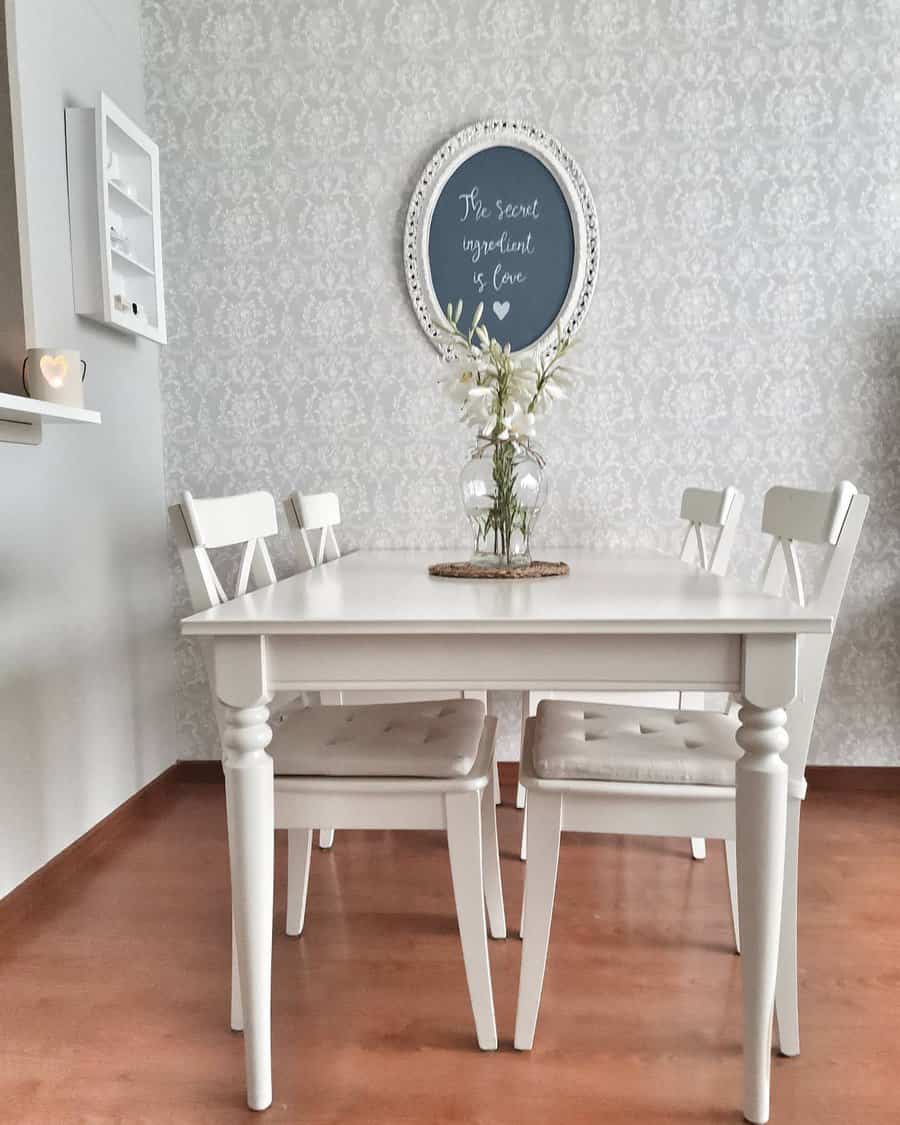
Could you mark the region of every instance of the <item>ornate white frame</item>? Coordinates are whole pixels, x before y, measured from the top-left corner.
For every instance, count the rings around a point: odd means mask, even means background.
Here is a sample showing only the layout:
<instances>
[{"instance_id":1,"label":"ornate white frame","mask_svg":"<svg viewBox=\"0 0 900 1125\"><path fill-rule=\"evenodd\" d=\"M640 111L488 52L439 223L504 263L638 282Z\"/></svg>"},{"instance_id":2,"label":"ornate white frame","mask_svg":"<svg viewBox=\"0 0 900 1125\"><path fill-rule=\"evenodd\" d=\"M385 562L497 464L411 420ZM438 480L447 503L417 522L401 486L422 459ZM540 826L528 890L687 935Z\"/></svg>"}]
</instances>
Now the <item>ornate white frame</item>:
<instances>
[{"instance_id":1,"label":"ornate white frame","mask_svg":"<svg viewBox=\"0 0 900 1125\"><path fill-rule=\"evenodd\" d=\"M597 277L598 223L592 194L580 169L570 154L552 137L537 127L521 122L494 119L475 123L459 132L442 145L426 166L413 193L407 213L404 238L404 267L409 293L420 324L437 348L443 351L438 332L448 325L433 289L428 251L431 220L436 203L448 179L463 162L479 150L500 145L519 148L540 160L551 173L559 186L569 207L574 237L574 264L568 292L558 317L566 336L573 334L583 320L592 299ZM547 350L552 346L556 334L555 325L524 351Z\"/></svg>"}]
</instances>

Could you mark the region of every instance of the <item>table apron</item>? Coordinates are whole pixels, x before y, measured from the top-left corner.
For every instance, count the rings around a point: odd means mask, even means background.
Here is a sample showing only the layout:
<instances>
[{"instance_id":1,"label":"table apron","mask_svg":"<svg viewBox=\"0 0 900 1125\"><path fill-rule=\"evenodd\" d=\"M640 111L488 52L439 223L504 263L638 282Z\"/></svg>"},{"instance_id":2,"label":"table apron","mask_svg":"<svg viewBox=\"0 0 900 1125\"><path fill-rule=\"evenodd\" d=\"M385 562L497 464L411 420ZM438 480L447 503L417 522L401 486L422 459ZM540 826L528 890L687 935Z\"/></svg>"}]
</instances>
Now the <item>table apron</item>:
<instances>
[{"instance_id":1,"label":"table apron","mask_svg":"<svg viewBox=\"0 0 900 1125\"><path fill-rule=\"evenodd\" d=\"M505 635L501 634L279 635L265 637L266 679L269 691L289 689L332 690L347 688L382 690L423 689L589 689L628 690L670 689L728 691L740 689L742 641L740 634L682 634L575 635L571 634Z\"/></svg>"}]
</instances>

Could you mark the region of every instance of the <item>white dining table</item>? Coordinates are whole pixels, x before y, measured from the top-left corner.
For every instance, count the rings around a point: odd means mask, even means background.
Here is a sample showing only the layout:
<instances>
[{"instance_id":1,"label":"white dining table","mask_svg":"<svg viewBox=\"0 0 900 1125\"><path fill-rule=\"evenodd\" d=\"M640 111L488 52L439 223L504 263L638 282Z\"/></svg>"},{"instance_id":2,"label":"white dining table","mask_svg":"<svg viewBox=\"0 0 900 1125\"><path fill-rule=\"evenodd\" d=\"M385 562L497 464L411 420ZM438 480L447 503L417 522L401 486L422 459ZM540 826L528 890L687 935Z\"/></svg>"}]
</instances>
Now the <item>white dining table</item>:
<instances>
[{"instance_id":1,"label":"white dining table","mask_svg":"<svg viewBox=\"0 0 900 1125\"><path fill-rule=\"evenodd\" d=\"M736 828L743 1006L744 1114L753 1123L768 1120L771 1042L784 864L787 788L785 709L797 692L799 637L833 630L832 619L760 592L737 578L719 577L662 554L623 554L561 549L542 554L569 562L569 576L526 580L459 580L429 577L427 566L451 551L362 550L184 619L182 632L211 641L215 693L226 709L223 742L234 924L243 1011L248 1105L261 1110L271 1104L271 977L274 853L274 799L268 704L277 692L338 689L675 690L740 693L743 703L738 741L744 753L736 769Z\"/></svg>"}]
</instances>

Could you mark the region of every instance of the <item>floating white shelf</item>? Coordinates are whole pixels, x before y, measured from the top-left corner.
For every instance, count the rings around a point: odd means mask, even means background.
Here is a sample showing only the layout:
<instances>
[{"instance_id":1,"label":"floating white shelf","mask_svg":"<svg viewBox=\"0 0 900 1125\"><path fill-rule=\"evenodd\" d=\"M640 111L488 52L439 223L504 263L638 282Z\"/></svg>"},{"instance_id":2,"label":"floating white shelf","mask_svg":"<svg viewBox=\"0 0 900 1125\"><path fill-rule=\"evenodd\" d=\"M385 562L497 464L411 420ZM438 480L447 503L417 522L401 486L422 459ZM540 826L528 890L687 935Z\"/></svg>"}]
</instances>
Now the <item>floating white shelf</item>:
<instances>
[{"instance_id":1,"label":"floating white shelf","mask_svg":"<svg viewBox=\"0 0 900 1125\"><path fill-rule=\"evenodd\" d=\"M33 445L40 444L43 422L101 424L101 414L96 411L54 404L20 395L0 393L0 441Z\"/></svg>"},{"instance_id":2,"label":"floating white shelf","mask_svg":"<svg viewBox=\"0 0 900 1125\"><path fill-rule=\"evenodd\" d=\"M161 249L158 149L154 142L101 91L96 109L66 108L66 136L73 279L76 312L116 328L166 343L166 331ZM114 227L128 250L114 246L112 232Z\"/></svg>"}]
</instances>

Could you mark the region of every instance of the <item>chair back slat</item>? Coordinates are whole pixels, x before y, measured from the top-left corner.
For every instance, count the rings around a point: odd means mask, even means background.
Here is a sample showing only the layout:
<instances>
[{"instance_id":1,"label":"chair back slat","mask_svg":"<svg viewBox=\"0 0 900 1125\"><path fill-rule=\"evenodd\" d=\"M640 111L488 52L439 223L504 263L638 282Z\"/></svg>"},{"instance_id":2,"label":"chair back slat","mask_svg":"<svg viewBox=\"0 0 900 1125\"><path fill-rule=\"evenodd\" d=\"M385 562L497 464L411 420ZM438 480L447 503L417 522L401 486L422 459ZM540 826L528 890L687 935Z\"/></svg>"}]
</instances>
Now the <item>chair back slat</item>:
<instances>
[{"instance_id":1,"label":"chair back slat","mask_svg":"<svg viewBox=\"0 0 900 1125\"><path fill-rule=\"evenodd\" d=\"M834 490L827 492L777 486L769 489L765 498L762 525L763 532L782 538L811 543L836 545L837 541L856 489L850 482L842 481Z\"/></svg>"},{"instance_id":2,"label":"chair back slat","mask_svg":"<svg viewBox=\"0 0 900 1125\"><path fill-rule=\"evenodd\" d=\"M277 533L277 516L272 495L263 491L226 497L197 499L186 490L182 495L181 502L185 510L188 529L196 545L209 549L214 549L246 542L250 540L268 537Z\"/></svg>"},{"instance_id":3,"label":"chair back slat","mask_svg":"<svg viewBox=\"0 0 900 1125\"><path fill-rule=\"evenodd\" d=\"M283 504L296 543L299 565L306 567L316 567L327 561L329 544L333 558L340 558L341 554L334 528L341 523L339 499L335 493L305 494L295 490ZM318 539L315 552L310 539L310 532L318 532Z\"/></svg>"},{"instance_id":4,"label":"chair back slat","mask_svg":"<svg viewBox=\"0 0 900 1125\"><path fill-rule=\"evenodd\" d=\"M781 543L783 551L787 576L795 600L802 608L806 603L805 593L797 553L795 540L782 539Z\"/></svg>"},{"instance_id":5,"label":"chair back slat","mask_svg":"<svg viewBox=\"0 0 900 1125\"><path fill-rule=\"evenodd\" d=\"M791 597L801 605L807 605L837 620L868 506L868 497L859 493L850 482L841 482L834 490L827 492L778 487L769 490L765 498L762 529L773 536L763 576L763 591L781 597L787 585ZM800 636L800 674L797 697L788 709L787 728L790 742L785 756L792 780L803 780L815 717L833 634L807 635ZM808 594L804 588L797 548L798 542L824 546L829 552L816 590Z\"/></svg>"},{"instance_id":6,"label":"chair back slat","mask_svg":"<svg viewBox=\"0 0 900 1125\"><path fill-rule=\"evenodd\" d=\"M332 492L317 494L303 494L296 492L291 495L297 500L297 508L301 525L310 530L341 525L341 518L339 500L337 495Z\"/></svg>"},{"instance_id":7,"label":"chair back slat","mask_svg":"<svg viewBox=\"0 0 900 1125\"><path fill-rule=\"evenodd\" d=\"M743 495L731 485L720 491L695 488L688 488L683 492L680 516L689 522L679 556L688 562L695 546L698 564L705 570L721 575L726 572L743 504ZM704 527L713 528L715 533L711 551L707 546L704 537Z\"/></svg>"},{"instance_id":8,"label":"chair back slat","mask_svg":"<svg viewBox=\"0 0 900 1125\"><path fill-rule=\"evenodd\" d=\"M694 488L686 488L682 495L680 517L696 524L722 527L725 522L737 491L734 487L729 486L722 490L713 490Z\"/></svg>"}]
</instances>

